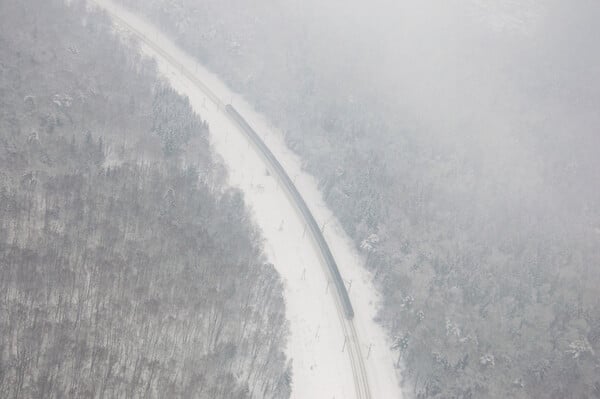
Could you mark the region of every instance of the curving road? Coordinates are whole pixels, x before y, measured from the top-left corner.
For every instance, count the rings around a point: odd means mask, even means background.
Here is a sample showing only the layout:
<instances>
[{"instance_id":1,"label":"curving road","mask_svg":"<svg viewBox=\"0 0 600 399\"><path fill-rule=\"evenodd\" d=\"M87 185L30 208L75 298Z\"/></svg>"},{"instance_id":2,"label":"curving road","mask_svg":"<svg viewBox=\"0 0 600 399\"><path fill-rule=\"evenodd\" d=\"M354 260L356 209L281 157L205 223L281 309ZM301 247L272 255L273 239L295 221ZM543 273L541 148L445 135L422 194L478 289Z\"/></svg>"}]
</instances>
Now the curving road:
<instances>
[{"instance_id":1,"label":"curving road","mask_svg":"<svg viewBox=\"0 0 600 399\"><path fill-rule=\"evenodd\" d=\"M323 268L332 280L340 279L339 272L331 267L332 255L312 214L290 178L269 149L241 115L222 100L192 72L167 51L134 27L114 12L99 2L92 0L94 4L108 13L115 23L129 31L188 79L217 106L219 110L238 126L261 157L270 171L278 178L279 184L284 190L304 221L308 225L315 246L321 256ZM335 303L339 320L345 339L343 346L344 350L348 355L348 359L352 369L355 388L356 398L363 399L368 399L372 397L361 347L353 320L346 317L345 303L349 304L346 290L338 288Z\"/></svg>"}]
</instances>

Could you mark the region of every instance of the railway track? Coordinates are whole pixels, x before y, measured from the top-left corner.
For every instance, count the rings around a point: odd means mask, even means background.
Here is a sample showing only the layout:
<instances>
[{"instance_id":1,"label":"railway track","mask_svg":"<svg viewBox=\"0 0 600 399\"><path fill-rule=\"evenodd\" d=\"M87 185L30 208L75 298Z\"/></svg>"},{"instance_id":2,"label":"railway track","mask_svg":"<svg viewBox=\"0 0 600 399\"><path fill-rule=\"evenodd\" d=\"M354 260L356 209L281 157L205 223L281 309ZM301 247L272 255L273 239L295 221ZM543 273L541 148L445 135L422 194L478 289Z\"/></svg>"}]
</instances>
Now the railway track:
<instances>
[{"instance_id":1,"label":"railway track","mask_svg":"<svg viewBox=\"0 0 600 399\"><path fill-rule=\"evenodd\" d=\"M326 273L335 282L337 295L333 295L340 324L345 338L343 346L343 350L347 352L352 371L357 399L372 399L367 373L361 347L353 320L354 312L347 291L332 254L311 212L292 181L278 161L259 136L233 106L224 102L191 71L187 68L173 56L144 34L134 27L112 10L96 0L91 0L95 5L106 11L116 24L126 29L179 72L202 92L233 122L237 125L278 180L302 218L309 228L313 241L325 265Z\"/></svg>"},{"instance_id":2,"label":"railway track","mask_svg":"<svg viewBox=\"0 0 600 399\"><path fill-rule=\"evenodd\" d=\"M324 238L320 229L308 207L292 181L287 174L284 169L258 135L232 105L227 104L225 110L233 120L246 135L269 167L272 173L276 176L305 222L309 227L313 241L327 267L328 275L335 281L338 295L335 296L336 309L344 334L345 340L343 346L348 352L353 374L357 398L364 399L371 398L369 385L360 345L353 320L354 312L347 291L332 254Z\"/></svg>"}]
</instances>

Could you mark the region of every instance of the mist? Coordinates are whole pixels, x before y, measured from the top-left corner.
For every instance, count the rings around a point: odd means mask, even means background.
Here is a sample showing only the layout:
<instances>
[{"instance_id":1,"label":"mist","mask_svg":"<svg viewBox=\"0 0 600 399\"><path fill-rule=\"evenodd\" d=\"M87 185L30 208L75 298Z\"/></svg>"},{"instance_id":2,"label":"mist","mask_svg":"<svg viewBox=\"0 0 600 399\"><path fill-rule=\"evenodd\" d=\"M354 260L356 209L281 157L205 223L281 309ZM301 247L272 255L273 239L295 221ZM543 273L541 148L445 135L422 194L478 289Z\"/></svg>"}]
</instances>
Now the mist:
<instances>
[{"instance_id":1,"label":"mist","mask_svg":"<svg viewBox=\"0 0 600 399\"><path fill-rule=\"evenodd\" d=\"M447 398L600 398L600 50L600 1L506 0L69 0L5 0L0 5L0 309L0 397L176 397L208 399Z\"/></svg>"},{"instance_id":2,"label":"mist","mask_svg":"<svg viewBox=\"0 0 600 399\"><path fill-rule=\"evenodd\" d=\"M595 154L598 147L599 108L600 103L597 40L599 30L594 22L599 15L598 3L591 1L566 5L562 2L506 2L496 5L473 1L415 1L391 2L379 1L366 4L359 2L328 2L327 6L305 2L303 12L289 16L304 29L311 45L306 49L310 64L318 73L326 90L335 92L341 101L367 97L374 105L392 109L399 114L398 125L419 124L423 134L448 145L458 142L471 147L487 161L501 163L490 166L498 173L510 174L519 169L528 169L534 176L544 173L539 163L549 161L577 167L579 171L569 178L577 180L577 190L598 199L598 165ZM557 195L571 195L566 188Z\"/></svg>"}]
</instances>

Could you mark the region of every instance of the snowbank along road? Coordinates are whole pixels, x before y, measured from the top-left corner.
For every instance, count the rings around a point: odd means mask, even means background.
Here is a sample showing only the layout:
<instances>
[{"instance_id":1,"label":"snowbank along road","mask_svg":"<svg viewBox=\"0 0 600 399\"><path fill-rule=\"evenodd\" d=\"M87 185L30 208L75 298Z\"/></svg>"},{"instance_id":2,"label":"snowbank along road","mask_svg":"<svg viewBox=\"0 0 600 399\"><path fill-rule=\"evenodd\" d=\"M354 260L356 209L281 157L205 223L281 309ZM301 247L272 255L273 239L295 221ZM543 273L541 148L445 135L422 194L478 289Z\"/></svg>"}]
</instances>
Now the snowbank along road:
<instances>
[{"instance_id":1,"label":"snowbank along road","mask_svg":"<svg viewBox=\"0 0 600 399\"><path fill-rule=\"evenodd\" d=\"M361 266L362 260L321 197L314 179L302 171L300 160L285 145L282 135L239 96L231 92L221 81L178 48L149 23L108 0L95 0L96 4L107 11L122 34L138 36L144 52L157 60L159 70L175 89L189 98L192 106L210 125L212 146L228 167L230 184L242 190L256 222L264 234L266 254L282 276L285 284L286 311L290 324L290 335L286 353L293 362L293 398L335 398L339 399L362 398L402 398L388 341L382 329L373 321L378 299L366 271ZM280 164L311 210L337 261L354 306L355 319L347 319L330 271L312 232L289 190L283 183L284 178L247 134L244 129L226 108L226 103L234 104L245 123L253 128Z\"/></svg>"}]
</instances>

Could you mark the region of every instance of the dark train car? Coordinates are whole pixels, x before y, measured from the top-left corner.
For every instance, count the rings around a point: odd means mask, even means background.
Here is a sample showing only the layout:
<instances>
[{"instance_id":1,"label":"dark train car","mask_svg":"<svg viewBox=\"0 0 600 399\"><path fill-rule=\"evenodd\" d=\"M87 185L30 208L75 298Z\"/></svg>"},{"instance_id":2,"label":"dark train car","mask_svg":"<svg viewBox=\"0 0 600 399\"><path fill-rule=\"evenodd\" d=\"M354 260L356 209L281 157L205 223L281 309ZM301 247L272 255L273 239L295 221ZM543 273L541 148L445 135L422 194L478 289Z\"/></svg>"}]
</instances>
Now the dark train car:
<instances>
[{"instance_id":1,"label":"dark train car","mask_svg":"<svg viewBox=\"0 0 600 399\"><path fill-rule=\"evenodd\" d=\"M351 320L354 316L354 311L347 291L345 285L334 258L327 243L324 238L320 229L308 207L296 188L294 184L278 161L259 136L250 126L231 104L227 104L225 108L230 117L240 126L270 164L294 201L294 202L306 221L310 230L333 277L335 286L342 303L346 317Z\"/></svg>"}]
</instances>

